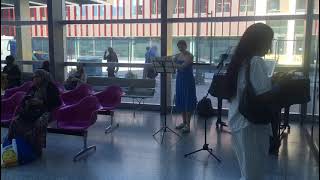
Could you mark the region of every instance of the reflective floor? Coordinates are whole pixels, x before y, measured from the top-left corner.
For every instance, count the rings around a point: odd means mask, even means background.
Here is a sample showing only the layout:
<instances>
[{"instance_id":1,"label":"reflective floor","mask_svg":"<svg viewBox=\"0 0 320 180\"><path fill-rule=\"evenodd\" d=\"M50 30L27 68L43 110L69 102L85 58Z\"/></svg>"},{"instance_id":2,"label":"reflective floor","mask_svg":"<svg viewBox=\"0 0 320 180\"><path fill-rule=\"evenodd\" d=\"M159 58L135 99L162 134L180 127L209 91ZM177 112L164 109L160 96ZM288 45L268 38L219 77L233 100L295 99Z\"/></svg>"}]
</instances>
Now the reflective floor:
<instances>
[{"instance_id":1,"label":"reflective floor","mask_svg":"<svg viewBox=\"0 0 320 180\"><path fill-rule=\"evenodd\" d=\"M82 138L73 136L63 135L49 134L47 138L47 147L42 158L28 165L1 170L1 179L9 180L13 179L18 180L67 180L71 179L78 180L160 180L236 180L240 178L240 173L236 158L232 149L231 136L227 129L222 131L215 129L215 118L208 120L208 141L214 152L223 162L219 164L216 160L209 156L207 152L201 152L184 159L183 155L194 150L202 147L204 140L204 120L198 119L192 121L190 134L184 135L180 138L171 133L166 133L163 144L160 144L161 139L158 134L155 140L151 135L160 128L160 115L156 112L138 112L134 119L132 111L117 111L115 120L121 125L111 134L104 134L104 128L107 118L103 116L99 116L97 123L89 130L88 145L97 144L97 150L78 162L72 161L74 155L79 151L82 146ZM283 139L279 157L270 156L270 165L268 169L269 179L276 180L315 180L319 179L319 166L311 152L304 135L304 131L298 125L292 124L291 133ZM181 121L178 116L168 117L168 126L172 128ZM1 129L1 138L7 133L6 129Z\"/></svg>"}]
</instances>

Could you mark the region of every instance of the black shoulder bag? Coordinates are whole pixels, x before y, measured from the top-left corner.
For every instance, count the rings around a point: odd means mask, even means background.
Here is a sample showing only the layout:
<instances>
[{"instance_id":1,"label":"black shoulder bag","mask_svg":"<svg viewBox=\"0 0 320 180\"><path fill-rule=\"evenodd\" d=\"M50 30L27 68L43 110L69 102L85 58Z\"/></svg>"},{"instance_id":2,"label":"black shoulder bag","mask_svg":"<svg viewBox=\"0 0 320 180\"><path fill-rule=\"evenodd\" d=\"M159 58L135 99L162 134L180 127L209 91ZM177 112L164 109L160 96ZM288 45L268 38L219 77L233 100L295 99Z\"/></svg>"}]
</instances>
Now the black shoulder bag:
<instances>
[{"instance_id":1,"label":"black shoulder bag","mask_svg":"<svg viewBox=\"0 0 320 180\"><path fill-rule=\"evenodd\" d=\"M250 122L254 124L266 124L270 123L273 117L273 113L272 110L271 105L266 104L261 102L257 100L255 92L250 80L250 62L249 60L247 66L245 76L246 80L246 84L242 95L240 98L239 108L239 112Z\"/></svg>"},{"instance_id":2,"label":"black shoulder bag","mask_svg":"<svg viewBox=\"0 0 320 180\"><path fill-rule=\"evenodd\" d=\"M232 91L228 82L227 74L226 73L222 73L221 71L224 65L223 64L224 61L230 56L229 53L230 49L228 49L227 53L221 55L220 58L221 59L219 64L217 73L214 74L210 87L208 91L210 95L224 99L229 99L232 97L233 91Z\"/></svg>"}]
</instances>

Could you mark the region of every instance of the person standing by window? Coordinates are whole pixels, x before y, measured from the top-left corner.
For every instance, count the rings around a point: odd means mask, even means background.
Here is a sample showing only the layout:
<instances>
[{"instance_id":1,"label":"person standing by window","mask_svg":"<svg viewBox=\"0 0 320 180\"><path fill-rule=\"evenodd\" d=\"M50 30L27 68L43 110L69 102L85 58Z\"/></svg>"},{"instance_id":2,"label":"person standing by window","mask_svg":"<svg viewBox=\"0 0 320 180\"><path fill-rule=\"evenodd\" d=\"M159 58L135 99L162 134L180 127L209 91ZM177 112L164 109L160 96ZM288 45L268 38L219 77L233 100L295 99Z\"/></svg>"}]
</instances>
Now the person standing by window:
<instances>
[{"instance_id":1,"label":"person standing by window","mask_svg":"<svg viewBox=\"0 0 320 180\"><path fill-rule=\"evenodd\" d=\"M118 58L116 53L114 52L113 48L109 47L107 51L105 51L104 57L105 61L106 59L108 63L118 63ZM115 77L115 73L116 67L115 65L108 65L107 72L108 70L108 77ZM109 53L107 56L107 52Z\"/></svg>"},{"instance_id":2,"label":"person standing by window","mask_svg":"<svg viewBox=\"0 0 320 180\"><path fill-rule=\"evenodd\" d=\"M14 56L10 55L6 57L6 66L4 68L2 73L6 76L7 82L6 88L4 89L7 89L19 86L21 85L21 72L18 66L19 65L14 64L15 60Z\"/></svg>"},{"instance_id":3,"label":"person standing by window","mask_svg":"<svg viewBox=\"0 0 320 180\"><path fill-rule=\"evenodd\" d=\"M148 47L150 46L146 47L145 60L145 64L150 63L151 63L150 52L150 47ZM147 74L149 66L147 65L146 64L143 70L143 78L146 78L147 76Z\"/></svg>"},{"instance_id":4,"label":"person standing by window","mask_svg":"<svg viewBox=\"0 0 320 180\"><path fill-rule=\"evenodd\" d=\"M268 26L262 23L258 23L252 25L245 31L238 44L227 70L227 76L230 89L233 95L230 100L230 104L228 117L230 130L231 130L233 147L237 157L241 172L241 180L256 180L265 178L265 167L267 164L267 160L269 144L269 137L271 134L271 124L254 124L250 122L239 112L240 100L243 95L244 89L246 85L246 78L245 76L246 70L250 62L250 78L249 78L255 92L257 100L265 104L272 102L272 97L270 93L272 88L271 80L268 76L268 72L267 67L264 61L261 57L268 53L271 48L274 31Z\"/></svg>"},{"instance_id":5,"label":"person standing by window","mask_svg":"<svg viewBox=\"0 0 320 180\"><path fill-rule=\"evenodd\" d=\"M176 129L182 129L182 133L190 133L190 127L191 113L195 110L197 101L196 94L195 80L193 74L193 55L187 51L187 44L185 40L180 40L177 44L180 53L175 56L174 62L177 69L176 86L176 107L177 111L181 113L184 122L177 126Z\"/></svg>"}]
</instances>

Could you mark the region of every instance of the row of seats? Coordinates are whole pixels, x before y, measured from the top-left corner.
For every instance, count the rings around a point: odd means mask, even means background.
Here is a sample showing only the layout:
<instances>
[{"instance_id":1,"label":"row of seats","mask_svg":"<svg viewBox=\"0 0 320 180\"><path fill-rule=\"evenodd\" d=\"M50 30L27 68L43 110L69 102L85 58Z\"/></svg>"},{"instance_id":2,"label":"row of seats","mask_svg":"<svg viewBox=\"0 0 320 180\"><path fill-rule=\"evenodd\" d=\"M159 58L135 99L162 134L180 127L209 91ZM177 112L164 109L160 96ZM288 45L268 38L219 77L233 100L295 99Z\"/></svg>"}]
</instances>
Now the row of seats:
<instances>
[{"instance_id":1,"label":"row of seats","mask_svg":"<svg viewBox=\"0 0 320 180\"><path fill-rule=\"evenodd\" d=\"M111 123L106 128L106 133L113 128L113 118L114 114L113 110L121 103L121 99L122 91L120 87L114 86L107 87L103 92L94 92L89 84L83 84L73 90L67 92L60 87L60 97L63 103L60 107L56 108L51 114L51 120L56 121L56 127L49 127L48 132L63 134L75 135L84 137L84 148L73 159L77 160L79 156L91 149L95 148L95 146L87 147L87 129L95 123L97 118L97 114L111 115ZM22 86L6 90L4 95L1 100L1 127L8 127L24 97L30 89L32 85L32 82L25 82Z\"/></svg>"}]
</instances>

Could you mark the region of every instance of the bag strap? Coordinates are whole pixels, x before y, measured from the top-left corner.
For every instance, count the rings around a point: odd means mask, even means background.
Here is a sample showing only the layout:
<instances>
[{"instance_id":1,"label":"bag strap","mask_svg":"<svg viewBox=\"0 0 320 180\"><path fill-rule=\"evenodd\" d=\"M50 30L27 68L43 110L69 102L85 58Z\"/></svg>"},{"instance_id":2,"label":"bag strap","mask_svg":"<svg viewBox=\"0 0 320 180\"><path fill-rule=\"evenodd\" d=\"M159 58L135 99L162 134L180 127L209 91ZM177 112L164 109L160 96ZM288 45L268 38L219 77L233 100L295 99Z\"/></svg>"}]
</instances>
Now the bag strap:
<instances>
[{"instance_id":1,"label":"bag strap","mask_svg":"<svg viewBox=\"0 0 320 180\"><path fill-rule=\"evenodd\" d=\"M253 87L250 79L251 63L251 60L248 60L246 64L246 73L245 71L246 86L247 88L251 88L253 91Z\"/></svg>"}]
</instances>

